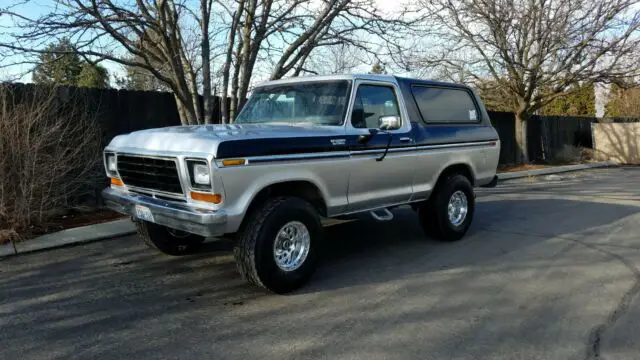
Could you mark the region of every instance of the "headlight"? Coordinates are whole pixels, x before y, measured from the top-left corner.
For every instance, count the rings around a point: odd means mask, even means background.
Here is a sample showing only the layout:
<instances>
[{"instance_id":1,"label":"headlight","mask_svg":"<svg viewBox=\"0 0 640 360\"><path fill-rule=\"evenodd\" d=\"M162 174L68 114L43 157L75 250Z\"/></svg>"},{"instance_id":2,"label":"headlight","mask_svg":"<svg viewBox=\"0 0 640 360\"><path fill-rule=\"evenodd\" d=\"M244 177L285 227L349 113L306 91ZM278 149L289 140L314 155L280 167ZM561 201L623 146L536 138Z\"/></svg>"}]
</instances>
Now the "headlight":
<instances>
[{"instance_id":1,"label":"headlight","mask_svg":"<svg viewBox=\"0 0 640 360\"><path fill-rule=\"evenodd\" d=\"M109 172L111 172L115 173L117 170L117 166L116 159L115 155L108 155L107 158L107 168Z\"/></svg>"},{"instance_id":2,"label":"headlight","mask_svg":"<svg viewBox=\"0 0 640 360\"><path fill-rule=\"evenodd\" d=\"M209 165L207 161L198 159L187 159L186 162L190 180L191 188L195 189L204 190L211 190L211 173Z\"/></svg>"},{"instance_id":3,"label":"headlight","mask_svg":"<svg viewBox=\"0 0 640 360\"><path fill-rule=\"evenodd\" d=\"M210 175L209 170L207 165L203 164L194 164L194 181L196 184L203 185L209 185L210 183Z\"/></svg>"}]
</instances>

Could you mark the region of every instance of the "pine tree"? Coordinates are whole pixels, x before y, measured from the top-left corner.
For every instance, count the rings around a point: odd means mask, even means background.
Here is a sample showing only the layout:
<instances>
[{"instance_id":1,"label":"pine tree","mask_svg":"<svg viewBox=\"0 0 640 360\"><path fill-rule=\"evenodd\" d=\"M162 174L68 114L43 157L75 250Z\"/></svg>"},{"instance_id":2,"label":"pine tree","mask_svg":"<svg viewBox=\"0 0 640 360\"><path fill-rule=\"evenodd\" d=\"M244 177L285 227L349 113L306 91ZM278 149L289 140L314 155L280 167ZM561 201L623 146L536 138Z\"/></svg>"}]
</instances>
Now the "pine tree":
<instances>
[{"instance_id":1,"label":"pine tree","mask_svg":"<svg viewBox=\"0 0 640 360\"><path fill-rule=\"evenodd\" d=\"M86 61L83 61L78 54L74 52L74 48L69 39L64 38L60 42L51 44L47 47L47 51L40 55L40 59L33 72L32 79L36 84L53 84L71 86L105 88L109 86L109 75L107 70L103 67L99 65L94 65Z\"/></svg>"},{"instance_id":2,"label":"pine tree","mask_svg":"<svg viewBox=\"0 0 640 360\"><path fill-rule=\"evenodd\" d=\"M45 53L41 54L39 63L35 68L33 75L33 82L41 84L54 84L72 86L76 85L78 77L82 70L82 62L79 56L73 52L73 47L69 40L65 38L58 43L50 44L47 48Z\"/></svg>"}]
</instances>

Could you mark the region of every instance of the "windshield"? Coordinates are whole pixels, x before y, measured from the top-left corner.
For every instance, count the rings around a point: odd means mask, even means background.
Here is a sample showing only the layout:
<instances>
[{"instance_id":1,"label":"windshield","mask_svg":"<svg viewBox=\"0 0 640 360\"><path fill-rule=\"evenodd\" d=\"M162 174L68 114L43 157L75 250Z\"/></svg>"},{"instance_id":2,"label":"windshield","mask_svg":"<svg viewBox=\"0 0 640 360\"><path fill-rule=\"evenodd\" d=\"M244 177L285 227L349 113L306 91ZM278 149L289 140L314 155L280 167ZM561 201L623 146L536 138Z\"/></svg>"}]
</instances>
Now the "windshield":
<instances>
[{"instance_id":1,"label":"windshield","mask_svg":"<svg viewBox=\"0 0 640 360\"><path fill-rule=\"evenodd\" d=\"M342 125L344 118L344 114L348 96L349 81L344 80L340 81L318 82L314 83L304 82L292 84L268 86L255 89L234 123L284 123L288 124L309 123L320 125Z\"/></svg>"}]
</instances>

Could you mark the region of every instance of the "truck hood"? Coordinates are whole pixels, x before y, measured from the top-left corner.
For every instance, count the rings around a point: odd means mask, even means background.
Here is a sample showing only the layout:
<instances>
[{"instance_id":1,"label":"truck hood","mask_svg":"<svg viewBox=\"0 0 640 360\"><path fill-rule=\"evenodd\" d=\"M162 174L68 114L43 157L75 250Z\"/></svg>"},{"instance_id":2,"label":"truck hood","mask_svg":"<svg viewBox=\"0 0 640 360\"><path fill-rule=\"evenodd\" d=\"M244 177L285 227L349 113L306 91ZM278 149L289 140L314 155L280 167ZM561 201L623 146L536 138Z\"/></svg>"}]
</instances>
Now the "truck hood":
<instances>
[{"instance_id":1,"label":"truck hood","mask_svg":"<svg viewBox=\"0 0 640 360\"><path fill-rule=\"evenodd\" d=\"M329 143L329 138L346 135L344 127L338 126L290 125L245 124L241 125L234 124L225 125L211 125L181 126L151 129L133 132L129 134L116 136L106 148L112 151L130 151L144 153L196 153L216 156L220 143L247 140L287 139L311 137L316 138L320 137L327 138L326 142Z\"/></svg>"}]
</instances>

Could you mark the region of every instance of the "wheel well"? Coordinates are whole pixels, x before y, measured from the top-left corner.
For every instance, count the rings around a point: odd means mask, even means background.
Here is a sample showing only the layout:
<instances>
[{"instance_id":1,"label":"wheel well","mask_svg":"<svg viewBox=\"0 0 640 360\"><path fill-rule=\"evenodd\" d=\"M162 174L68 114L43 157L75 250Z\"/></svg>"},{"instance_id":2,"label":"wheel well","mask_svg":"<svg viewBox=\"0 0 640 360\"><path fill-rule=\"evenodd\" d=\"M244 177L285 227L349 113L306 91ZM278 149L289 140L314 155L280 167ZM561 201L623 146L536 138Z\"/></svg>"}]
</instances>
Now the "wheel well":
<instances>
[{"instance_id":1,"label":"wheel well","mask_svg":"<svg viewBox=\"0 0 640 360\"><path fill-rule=\"evenodd\" d=\"M468 178L472 186L476 183L470 166L465 164L460 163L456 164L450 165L443 170L440 174L433 188L432 194L435 193L442 183L448 178L456 174L460 174ZM422 203L412 203L411 206L416 212Z\"/></svg>"},{"instance_id":2,"label":"wheel well","mask_svg":"<svg viewBox=\"0 0 640 360\"><path fill-rule=\"evenodd\" d=\"M442 171L436 183L435 188L437 188L443 181L452 176L456 174L460 174L468 178L468 179L473 187L475 184L475 179L472 171L469 165L465 164L455 164L449 166Z\"/></svg>"},{"instance_id":3,"label":"wheel well","mask_svg":"<svg viewBox=\"0 0 640 360\"><path fill-rule=\"evenodd\" d=\"M322 194L316 185L308 181L287 181L270 185L261 190L253 199L246 214L249 214L256 207L263 203L268 198L278 196L290 196L300 198L308 202L317 210L320 215L325 216L327 215L326 205Z\"/></svg>"}]
</instances>

